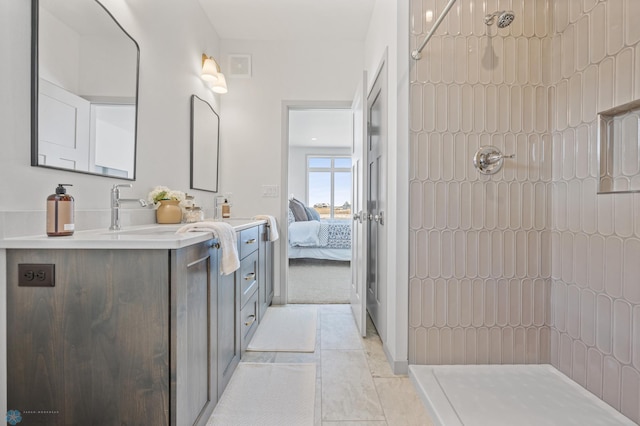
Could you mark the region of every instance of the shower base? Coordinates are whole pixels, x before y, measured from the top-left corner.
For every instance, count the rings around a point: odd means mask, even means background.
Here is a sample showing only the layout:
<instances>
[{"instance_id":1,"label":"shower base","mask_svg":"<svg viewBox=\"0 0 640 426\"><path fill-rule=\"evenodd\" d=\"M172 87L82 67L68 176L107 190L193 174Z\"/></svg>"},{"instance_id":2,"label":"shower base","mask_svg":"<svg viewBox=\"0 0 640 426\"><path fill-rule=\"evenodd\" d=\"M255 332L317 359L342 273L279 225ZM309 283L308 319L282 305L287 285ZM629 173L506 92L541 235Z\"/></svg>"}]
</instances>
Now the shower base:
<instances>
[{"instance_id":1,"label":"shower base","mask_svg":"<svg viewBox=\"0 0 640 426\"><path fill-rule=\"evenodd\" d=\"M410 376L432 416L435 425L448 426L517 426L620 425L636 425L632 421L551 366L547 365L476 365L442 366L410 365L408 371Z\"/></svg>"}]
</instances>

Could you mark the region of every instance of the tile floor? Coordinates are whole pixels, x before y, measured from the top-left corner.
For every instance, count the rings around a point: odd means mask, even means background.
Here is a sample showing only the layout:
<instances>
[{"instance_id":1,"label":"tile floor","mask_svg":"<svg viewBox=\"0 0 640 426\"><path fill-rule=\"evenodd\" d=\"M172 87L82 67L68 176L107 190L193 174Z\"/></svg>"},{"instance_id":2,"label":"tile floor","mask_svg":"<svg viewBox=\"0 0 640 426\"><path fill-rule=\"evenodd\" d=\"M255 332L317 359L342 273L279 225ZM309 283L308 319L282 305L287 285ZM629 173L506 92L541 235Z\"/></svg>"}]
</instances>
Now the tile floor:
<instances>
[{"instance_id":1,"label":"tile floor","mask_svg":"<svg viewBox=\"0 0 640 426\"><path fill-rule=\"evenodd\" d=\"M316 384L315 426L387 425L392 426L408 425L431 426L432 422L407 375L393 374L384 354L381 341L373 326L369 325L367 337L363 339L358 334L349 305L318 305L319 313L316 347L315 353L249 352L244 353L243 362L317 363Z\"/></svg>"}]
</instances>

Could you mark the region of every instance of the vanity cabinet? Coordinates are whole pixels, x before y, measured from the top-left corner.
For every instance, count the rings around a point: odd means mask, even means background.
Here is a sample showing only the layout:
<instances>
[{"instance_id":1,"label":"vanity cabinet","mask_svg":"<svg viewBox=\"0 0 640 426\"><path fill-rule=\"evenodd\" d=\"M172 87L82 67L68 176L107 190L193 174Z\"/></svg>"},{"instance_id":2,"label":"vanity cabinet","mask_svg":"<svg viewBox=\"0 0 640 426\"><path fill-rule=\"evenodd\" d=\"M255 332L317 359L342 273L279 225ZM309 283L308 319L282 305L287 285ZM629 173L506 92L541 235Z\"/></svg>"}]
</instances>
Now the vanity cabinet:
<instances>
[{"instance_id":1,"label":"vanity cabinet","mask_svg":"<svg viewBox=\"0 0 640 426\"><path fill-rule=\"evenodd\" d=\"M260 226L256 226L240 232L238 240L240 257L240 268L236 273L239 279L241 292L240 309L241 351L245 350L258 325L258 290L259 276L262 272L259 268L259 250Z\"/></svg>"},{"instance_id":2,"label":"vanity cabinet","mask_svg":"<svg viewBox=\"0 0 640 426\"><path fill-rule=\"evenodd\" d=\"M26 425L113 425L118 424L145 425L205 425L217 401L217 288L219 251L212 240L175 250L7 249L7 322L8 408L20 410ZM18 286L18 264L55 264L55 287Z\"/></svg>"},{"instance_id":3,"label":"vanity cabinet","mask_svg":"<svg viewBox=\"0 0 640 426\"><path fill-rule=\"evenodd\" d=\"M269 227L265 225L259 225L259 246L258 251L259 255L258 264L259 262L258 291L258 316L261 321L267 309L272 302L274 292L273 277L273 244L269 239Z\"/></svg>"}]
</instances>

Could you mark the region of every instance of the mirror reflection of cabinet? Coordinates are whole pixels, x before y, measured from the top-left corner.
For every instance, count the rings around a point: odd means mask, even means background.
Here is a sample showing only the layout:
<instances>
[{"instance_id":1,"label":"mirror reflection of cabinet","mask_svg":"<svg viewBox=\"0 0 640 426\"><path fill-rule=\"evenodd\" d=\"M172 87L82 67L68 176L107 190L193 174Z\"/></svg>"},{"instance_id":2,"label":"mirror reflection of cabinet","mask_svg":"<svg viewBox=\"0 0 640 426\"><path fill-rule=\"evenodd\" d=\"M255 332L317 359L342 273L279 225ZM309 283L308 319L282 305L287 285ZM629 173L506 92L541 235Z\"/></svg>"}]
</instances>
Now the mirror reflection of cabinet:
<instances>
[{"instance_id":1,"label":"mirror reflection of cabinet","mask_svg":"<svg viewBox=\"0 0 640 426\"><path fill-rule=\"evenodd\" d=\"M135 180L135 155L139 50L137 44L124 30L104 6L96 0L32 0L32 146L31 165L116 177L131 180Z\"/></svg>"},{"instance_id":2,"label":"mirror reflection of cabinet","mask_svg":"<svg viewBox=\"0 0 640 426\"><path fill-rule=\"evenodd\" d=\"M219 137L219 116L208 102L192 94L191 102L191 188L205 191L218 192Z\"/></svg>"}]
</instances>

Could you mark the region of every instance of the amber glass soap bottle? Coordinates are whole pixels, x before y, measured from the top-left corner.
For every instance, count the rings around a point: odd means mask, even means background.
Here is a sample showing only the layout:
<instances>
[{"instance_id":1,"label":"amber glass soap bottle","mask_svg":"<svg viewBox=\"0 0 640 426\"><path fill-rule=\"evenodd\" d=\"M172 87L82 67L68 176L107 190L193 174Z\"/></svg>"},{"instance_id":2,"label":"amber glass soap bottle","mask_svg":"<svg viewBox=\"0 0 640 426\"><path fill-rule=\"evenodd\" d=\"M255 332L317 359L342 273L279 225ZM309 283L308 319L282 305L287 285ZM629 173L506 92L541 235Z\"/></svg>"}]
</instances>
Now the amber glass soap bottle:
<instances>
[{"instance_id":1,"label":"amber glass soap bottle","mask_svg":"<svg viewBox=\"0 0 640 426\"><path fill-rule=\"evenodd\" d=\"M74 234L74 199L71 195L67 194L65 186L73 186L69 184L59 184L54 193L47 198L46 230L48 236L69 236Z\"/></svg>"}]
</instances>

